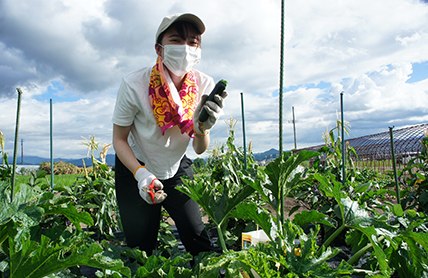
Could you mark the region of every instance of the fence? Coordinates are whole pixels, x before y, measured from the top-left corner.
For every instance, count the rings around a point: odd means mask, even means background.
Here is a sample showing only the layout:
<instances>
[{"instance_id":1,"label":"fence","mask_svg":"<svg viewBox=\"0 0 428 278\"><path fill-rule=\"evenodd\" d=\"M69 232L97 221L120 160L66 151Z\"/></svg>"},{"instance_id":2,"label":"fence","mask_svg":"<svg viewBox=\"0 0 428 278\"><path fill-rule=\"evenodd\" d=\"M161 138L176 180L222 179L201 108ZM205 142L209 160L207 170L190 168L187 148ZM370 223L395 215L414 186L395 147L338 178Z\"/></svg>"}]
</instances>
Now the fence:
<instances>
[{"instance_id":1,"label":"fence","mask_svg":"<svg viewBox=\"0 0 428 278\"><path fill-rule=\"evenodd\" d=\"M349 147L353 147L358 155L358 159L356 163L359 167L369 167L384 172L392 169L392 157L390 131L345 140L349 143ZM428 124L422 124L395 130L393 130L394 148L397 167L398 169L402 169L411 159L419 155L422 149L421 141L428 133ZM296 150L317 150L325 145L320 145Z\"/></svg>"}]
</instances>

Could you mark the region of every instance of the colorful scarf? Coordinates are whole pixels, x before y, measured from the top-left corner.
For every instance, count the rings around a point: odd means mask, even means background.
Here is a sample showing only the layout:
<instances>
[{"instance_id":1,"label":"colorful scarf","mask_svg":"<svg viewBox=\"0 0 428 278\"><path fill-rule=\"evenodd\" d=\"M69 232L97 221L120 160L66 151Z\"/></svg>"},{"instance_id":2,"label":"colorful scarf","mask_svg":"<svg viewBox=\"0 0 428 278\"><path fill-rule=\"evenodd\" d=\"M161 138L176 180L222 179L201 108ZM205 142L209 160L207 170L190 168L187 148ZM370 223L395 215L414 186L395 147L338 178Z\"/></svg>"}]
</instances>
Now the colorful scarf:
<instances>
[{"instance_id":1,"label":"colorful scarf","mask_svg":"<svg viewBox=\"0 0 428 278\"><path fill-rule=\"evenodd\" d=\"M181 101L181 108L174 100L165 75L162 61L160 57L158 57L156 64L152 69L150 80L149 93L149 97L156 121L162 131L162 136L166 130L176 125L180 128L182 134L187 133L190 137L194 137L193 124L193 114L195 110L198 92L198 87L194 71L193 70L187 73L179 94Z\"/></svg>"}]
</instances>

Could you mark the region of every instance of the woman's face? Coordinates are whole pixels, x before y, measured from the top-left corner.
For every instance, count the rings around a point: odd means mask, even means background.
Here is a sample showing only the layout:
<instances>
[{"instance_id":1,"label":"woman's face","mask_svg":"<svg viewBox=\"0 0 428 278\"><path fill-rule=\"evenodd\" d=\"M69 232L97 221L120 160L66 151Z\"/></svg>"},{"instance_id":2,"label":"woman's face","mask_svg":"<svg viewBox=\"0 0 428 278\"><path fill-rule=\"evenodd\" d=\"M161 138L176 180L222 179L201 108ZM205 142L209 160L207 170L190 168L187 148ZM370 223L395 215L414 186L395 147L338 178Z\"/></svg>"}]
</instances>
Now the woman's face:
<instances>
[{"instance_id":1,"label":"woman's face","mask_svg":"<svg viewBox=\"0 0 428 278\"><path fill-rule=\"evenodd\" d=\"M162 46L167 45L184 45L186 44L192 47L200 47L200 41L201 35L192 28L187 27L181 35L177 30L174 25L173 25L164 32L160 43ZM156 47L156 53L163 58L163 48L156 44L155 49Z\"/></svg>"}]
</instances>

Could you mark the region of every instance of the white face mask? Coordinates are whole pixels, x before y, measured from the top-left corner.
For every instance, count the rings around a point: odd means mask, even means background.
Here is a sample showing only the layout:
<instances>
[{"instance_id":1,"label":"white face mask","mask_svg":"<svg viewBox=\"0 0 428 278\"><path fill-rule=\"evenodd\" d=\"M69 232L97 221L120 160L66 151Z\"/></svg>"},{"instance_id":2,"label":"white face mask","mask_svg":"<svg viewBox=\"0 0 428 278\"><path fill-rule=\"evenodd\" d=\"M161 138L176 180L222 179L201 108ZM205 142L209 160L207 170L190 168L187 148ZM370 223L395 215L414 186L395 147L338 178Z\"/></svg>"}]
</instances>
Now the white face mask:
<instances>
[{"instance_id":1,"label":"white face mask","mask_svg":"<svg viewBox=\"0 0 428 278\"><path fill-rule=\"evenodd\" d=\"M164 54L163 63L174 75L178 76L182 76L184 75L193 69L193 67L199 63L201 58L201 48L195 47L191 47L187 45L167 45L163 46L159 44L160 46L164 48Z\"/></svg>"}]
</instances>

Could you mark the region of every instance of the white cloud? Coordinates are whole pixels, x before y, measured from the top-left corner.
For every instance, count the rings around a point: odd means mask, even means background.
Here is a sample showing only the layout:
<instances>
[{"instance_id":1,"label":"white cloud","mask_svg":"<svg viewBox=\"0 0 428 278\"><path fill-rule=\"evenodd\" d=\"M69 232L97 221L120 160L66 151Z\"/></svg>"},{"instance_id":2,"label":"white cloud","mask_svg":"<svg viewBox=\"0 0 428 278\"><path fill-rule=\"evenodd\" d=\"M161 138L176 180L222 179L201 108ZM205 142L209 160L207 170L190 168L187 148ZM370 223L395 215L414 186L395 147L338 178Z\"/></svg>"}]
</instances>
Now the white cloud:
<instances>
[{"instance_id":1,"label":"white cloud","mask_svg":"<svg viewBox=\"0 0 428 278\"><path fill-rule=\"evenodd\" d=\"M252 139L254 151L259 152L278 147L279 115L278 89L279 85L281 1L229 1L163 0L155 4L145 0L39 0L5 0L0 2L2 25L0 29L0 129L8 138L7 149L11 154L16 114L16 86L24 89L21 118L20 137L24 139L26 154L48 157L49 153L49 99L53 80L64 87L64 91L53 93L55 157L81 157L86 155L86 147L78 145L83 136L95 135L103 144L111 142L111 118L117 89L124 74L139 68L152 65L155 61L154 34L163 16L178 12L194 12L204 20L207 30L203 37L202 63L196 67L216 79L225 79L229 82L225 113L211 133L212 141L224 141L227 136L226 124L222 121L227 117L241 118L241 92L244 92L247 145ZM296 1L288 0L286 4L284 86L292 89L284 92L283 112L284 150L293 148L293 132L291 123L291 106L295 107L298 148L321 143L321 135L327 126L333 127L336 117L336 111L340 111L340 93L344 92L345 118L351 122L353 135L359 136L387 130L389 125L404 126L427 121L427 79L411 84L406 83L413 71L412 63L428 61L428 4L414 0ZM237 138L242 138L242 125L240 121L236 127ZM332 86L317 86L321 82Z\"/></svg>"},{"instance_id":2,"label":"white cloud","mask_svg":"<svg viewBox=\"0 0 428 278\"><path fill-rule=\"evenodd\" d=\"M86 147L78 145L83 140L81 136L88 138L91 135L95 135L96 139L102 143L111 143L112 139L110 121L114 106L115 97L112 94L104 96L98 95L72 102L61 102L57 103L53 102L52 109L53 113L53 131L54 153L54 157L71 158L79 158L85 155ZM26 154L44 157L49 157L50 149L50 101L41 102L27 97L30 97L24 89L21 102L19 129L19 138L24 140ZM11 99L0 102L0 111L8 111L8 114L2 113L0 117L1 124L0 129L5 135L7 140L6 144L6 148L10 153L13 148L13 143L15 131L16 110L17 104L16 99Z\"/></svg>"}]
</instances>

